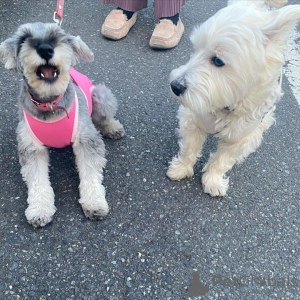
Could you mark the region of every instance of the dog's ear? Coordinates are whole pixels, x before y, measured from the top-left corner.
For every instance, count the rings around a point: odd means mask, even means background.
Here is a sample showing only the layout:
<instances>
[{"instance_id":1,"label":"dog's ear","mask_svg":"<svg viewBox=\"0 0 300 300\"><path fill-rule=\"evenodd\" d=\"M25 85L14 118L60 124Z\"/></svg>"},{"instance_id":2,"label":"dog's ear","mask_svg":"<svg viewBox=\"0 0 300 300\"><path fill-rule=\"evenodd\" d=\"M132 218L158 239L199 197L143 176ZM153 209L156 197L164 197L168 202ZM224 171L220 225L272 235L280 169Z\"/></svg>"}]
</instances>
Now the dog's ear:
<instances>
[{"instance_id":1,"label":"dog's ear","mask_svg":"<svg viewBox=\"0 0 300 300\"><path fill-rule=\"evenodd\" d=\"M265 35L272 44L276 47L284 47L286 44L294 27L296 26L296 24L300 19L300 5L290 5L276 10L268 12L271 14L270 21L263 29Z\"/></svg>"},{"instance_id":2,"label":"dog's ear","mask_svg":"<svg viewBox=\"0 0 300 300\"><path fill-rule=\"evenodd\" d=\"M16 43L14 38L8 38L8 39L1 43L0 46L0 60L5 64L5 68L10 69L17 70L16 50Z\"/></svg>"},{"instance_id":3,"label":"dog's ear","mask_svg":"<svg viewBox=\"0 0 300 300\"><path fill-rule=\"evenodd\" d=\"M94 59L94 55L92 51L89 48L81 39L79 36L74 37L76 36L69 35L68 38L68 40L73 50L74 54L74 59L73 63L76 64L79 60L80 58L88 62L92 62Z\"/></svg>"}]
</instances>

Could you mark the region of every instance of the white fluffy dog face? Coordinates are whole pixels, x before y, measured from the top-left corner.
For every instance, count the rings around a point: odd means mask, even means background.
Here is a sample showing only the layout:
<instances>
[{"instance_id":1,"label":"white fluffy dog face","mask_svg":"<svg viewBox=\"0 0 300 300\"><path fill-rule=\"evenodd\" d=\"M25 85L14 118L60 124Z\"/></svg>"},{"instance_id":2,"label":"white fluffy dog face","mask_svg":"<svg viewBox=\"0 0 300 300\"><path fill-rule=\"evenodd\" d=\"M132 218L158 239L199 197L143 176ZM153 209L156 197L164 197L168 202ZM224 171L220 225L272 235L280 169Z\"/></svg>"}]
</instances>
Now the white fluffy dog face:
<instances>
[{"instance_id":1,"label":"white fluffy dog face","mask_svg":"<svg viewBox=\"0 0 300 300\"><path fill-rule=\"evenodd\" d=\"M263 134L275 121L274 115L275 105L281 95L281 87L279 79L284 61L284 50L290 34L300 17L300 5L286 6L276 10L268 10L267 6L279 7L285 4L287 0L231 0L228 7L222 9L202 25L196 28L190 37L194 47L194 53L186 64L172 71L170 77L170 86L174 97L181 102L178 112L179 126L178 132L180 149L177 156L173 157L167 172L167 176L174 181L193 176L193 167L201 153L207 134L212 134L219 138L218 150L211 155L209 160L203 169L202 183L205 192L213 196L224 196L228 188L229 179L226 174L236 162L241 162L258 148L261 142Z\"/></svg>"},{"instance_id":2,"label":"white fluffy dog face","mask_svg":"<svg viewBox=\"0 0 300 300\"><path fill-rule=\"evenodd\" d=\"M43 97L50 97L59 95L66 90L69 80L69 71L72 65L76 64L80 57L87 61L93 61L93 54L88 47L80 38L65 33L58 25L49 23L31 23L20 26L15 34L0 45L0 57L4 61L6 69L13 69L19 71L23 76L30 88L34 93Z\"/></svg>"},{"instance_id":3,"label":"white fluffy dog face","mask_svg":"<svg viewBox=\"0 0 300 300\"><path fill-rule=\"evenodd\" d=\"M278 78L283 58L283 48L289 36L291 30L299 17L299 6L288 6L275 11L268 11L260 1L245 1L239 4L231 5L222 9L200 26L195 28L191 36L194 52L187 64L173 70L170 76L171 88L174 97L178 99L181 103L196 113L214 112L225 107L232 109L249 94L252 88L267 79L273 72Z\"/></svg>"}]
</instances>

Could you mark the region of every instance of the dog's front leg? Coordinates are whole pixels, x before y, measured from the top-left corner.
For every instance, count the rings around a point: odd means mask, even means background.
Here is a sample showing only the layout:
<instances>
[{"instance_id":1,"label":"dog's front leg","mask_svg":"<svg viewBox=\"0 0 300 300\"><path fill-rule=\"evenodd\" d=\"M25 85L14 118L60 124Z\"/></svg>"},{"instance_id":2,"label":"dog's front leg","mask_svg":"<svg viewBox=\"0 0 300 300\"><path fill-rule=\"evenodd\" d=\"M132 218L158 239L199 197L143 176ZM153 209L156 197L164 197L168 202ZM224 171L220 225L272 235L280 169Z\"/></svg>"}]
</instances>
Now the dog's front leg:
<instances>
[{"instance_id":1,"label":"dog's front leg","mask_svg":"<svg viewBox=\"0 0 300 300\"><path fill-rule=\"evenodd\" d=\"M28 132L24 121L21 121L18 126L17 132L19 156L19 160L21 165L21 173L25 182L26 182L28 189L28 199L27 197L28 207L25 212L26 217L29 223L35 227L42 227L52 221L54 213L56 212L56 208L54 204L54 193L50 183L48 171L49 159L49 155L47 147L41 146L34 142Z\"/></svg>"},{"instance_id":2,"label":"dog's front leg","mask_svg":"<svg viewBox=\"0 0 300 300\"><path fill-rule=\"evenodd\" d=\"M106 161L105 156L105 146L100 135L92 124L89 126L80 125L76 140L73 145L73 149L76 157L76 162L78 169L80 180L79 191L80 189L80 198L79 202L81 205L84 212L85 216L92 220L97 220L101 219L108 214L109 208L105 198L105 189L102 184L103 176L103 169L105 166Z\"/></svg>"},{"instance_id":3,"label":"dog's front leg","mask_svg":"<svg viewBox=\"0 0 300 300\"><path fill-rule=\"evenodd\" d=\"M192 177L194 173L193 167L199 157L200 157L203 144L206 138L207 134L198 127L195 123L192 117L191 111L187 108L180 106L178 111L179 125L178 135L179 133L179 145L180 149L178 155L173 158L171 162L167 172L167 176L172 180L178 180L182 179L186 177Z\"/></svg>"},{"instance_id":4,"label":"dog's front leg","mask_svg":"<svg viewBox=\"0 0 300 300\"><path fill-rule=\"evenodd\" d=\"M212 196L224 196L227 191L229 183L229 178L224 174L231 169L236 162L240 163L251 153L253 153L259 146L261 142L263 130L261 126L254 131L246 137L238 141L232 142L227 142L222 139L219 143L217 152L212 154L209 161L203 169L204 173L202 178L202 182L204 189L204 191Z\"/></svg>"}]
</instances>

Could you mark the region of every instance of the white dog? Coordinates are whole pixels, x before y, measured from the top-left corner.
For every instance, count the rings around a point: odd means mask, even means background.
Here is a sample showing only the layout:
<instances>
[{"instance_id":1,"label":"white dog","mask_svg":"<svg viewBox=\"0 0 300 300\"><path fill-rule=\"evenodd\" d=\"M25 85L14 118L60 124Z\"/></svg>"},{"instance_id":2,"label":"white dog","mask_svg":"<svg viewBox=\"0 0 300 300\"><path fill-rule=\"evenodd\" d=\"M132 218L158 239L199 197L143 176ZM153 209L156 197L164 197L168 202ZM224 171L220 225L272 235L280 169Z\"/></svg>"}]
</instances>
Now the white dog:
<instances>
[{"instance_id":1,"label":"white dog","mask_svg":"<svg viewBox=\"0 0 300 300\"><path fill-rule=\"evenodd\" d=\"M56 24L31 23L20 26L14 35L3 42L0 46L0 59L5 63L5 67L19 72L23 77L19 99L19 122L17 130L19 157L22 175L28 187L28 207L25 212L28 222L35 227L43 226L52 221L56 208L54 204L54 193L49 180L48 170L49 160L48 146L61 148L71 144L75 154L80 180L80 203L85 215L92 220L98 220L107 215L109 208L105 198L105 189L102 183L104 166L106 162L105 155L105 146L101 136L97 129L105 136L112 138L121 138L124 134L123 126L114 118L117 108L117 102L110 90L103 85L94 86L86 76L76 71L72 68L81 58L87 61L93 61L93 54L86 44L78 37L67 34Z\"/></svg>"},{"instance_id":2,"label":"white dog","mask_svg":"<svg viewBox=\"0 0 300 300\"><path fill-rule=\"evenodd\" d=\"M236 162L240 162L257 149L261 143L263 132L269 128L274 122L274 116L275 104L281 96L281 72L284 61L283 53L288 39L300 16L300 5L292 5L272 10L267 6L276 7L283 6L287 1L277 0L229 1L229 5L222 9L200 26L193 31L191 38L195 51L188 63L171 72L170 78L172 94L181 104L178 112L179 124L179 143L180 149L178 154L170 163L167 175L171 180L179 180L193 175L193 167L201 153L201 149L207 134L211 134L220 139L217 152L211 155L210 159L203 170L202 184L205 192L213 196L222 196L226 194L229 182L226 172L230 170Z\"/></svg>"}]
</instances>

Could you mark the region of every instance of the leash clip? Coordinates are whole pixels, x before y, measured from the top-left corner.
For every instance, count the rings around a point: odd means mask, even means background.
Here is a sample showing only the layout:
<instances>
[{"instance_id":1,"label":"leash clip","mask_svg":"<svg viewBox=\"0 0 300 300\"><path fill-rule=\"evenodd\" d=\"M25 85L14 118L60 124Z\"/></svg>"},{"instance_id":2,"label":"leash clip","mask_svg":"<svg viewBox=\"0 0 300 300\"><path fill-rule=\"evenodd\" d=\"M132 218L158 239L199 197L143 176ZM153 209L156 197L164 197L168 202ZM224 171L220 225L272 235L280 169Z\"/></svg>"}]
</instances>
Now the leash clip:
<instances>
[{"instance_id":1,"label":"leash clip","mask_svg":"<svg viewBox=\"0 0 300 300\"><path fill-rule=\"evenodd\" d=\"M59 18L57 12L55 11L53 16L53 20L57 25L61 26L63 19L64 18Z\"/></svg>"},{"instance_id":2,"label":"leash clip","mask_svg":"<svg viewBox=\"0 0 300 300\"><path fill-rule=\"evenodd\" d=\"M49 111L53 113L54 113L54 109L52 103L50 102L49 101L46 105L46 106L48 110Z\"/></svg>"}]
</instances>

